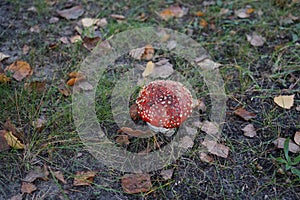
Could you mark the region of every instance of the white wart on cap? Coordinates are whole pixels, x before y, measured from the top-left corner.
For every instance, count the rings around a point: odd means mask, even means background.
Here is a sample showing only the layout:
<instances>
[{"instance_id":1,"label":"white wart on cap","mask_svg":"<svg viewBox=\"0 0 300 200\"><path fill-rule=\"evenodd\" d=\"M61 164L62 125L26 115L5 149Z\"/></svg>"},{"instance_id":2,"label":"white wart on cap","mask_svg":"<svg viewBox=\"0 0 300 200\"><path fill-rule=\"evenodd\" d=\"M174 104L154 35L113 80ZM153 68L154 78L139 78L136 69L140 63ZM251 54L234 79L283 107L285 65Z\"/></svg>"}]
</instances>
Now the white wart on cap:
<instances>
[{"instance_id":1,"label":"white wart on cap","mask_svg":"<svg viewBox=\"0 0 300 200\"><path fill-rule=\"evenodd\" d=\"M153 127L168 129L173 129L178 127L189 117L192 112L192 96L189 90L183 85L179 82L167 80L158 80L151 82L144 87L140 92L138 97L136 101L138 109L138 113L142 120L146 122Z\"/></svg>"}]
</instances>

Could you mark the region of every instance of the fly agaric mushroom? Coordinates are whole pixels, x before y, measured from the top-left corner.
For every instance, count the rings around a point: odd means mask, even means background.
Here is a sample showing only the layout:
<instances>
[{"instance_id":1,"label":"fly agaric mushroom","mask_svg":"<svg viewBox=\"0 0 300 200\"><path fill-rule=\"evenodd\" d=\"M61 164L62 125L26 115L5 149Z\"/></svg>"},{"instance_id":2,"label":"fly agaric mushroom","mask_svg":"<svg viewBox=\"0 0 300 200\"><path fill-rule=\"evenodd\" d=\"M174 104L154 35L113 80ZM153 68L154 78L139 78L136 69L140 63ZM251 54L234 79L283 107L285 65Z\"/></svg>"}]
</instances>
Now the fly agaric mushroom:
<instances>
[{"instance_id":1,"label":"fly agaric mushroom","mask_svg":"<svg viewBox=\"0 0 300 200\"><path fill-rule=\"evenodd\" d=\"M167 80L157 80L152 82L151 82L142 88L136 101L138 113L142 120L146 122L150 128L155 132L167 133L168 135L174 133L176 128L178 128L189 116L192 112L192 96L189 90L180 83L178 82Z\"/></svg>"}]
</instances>

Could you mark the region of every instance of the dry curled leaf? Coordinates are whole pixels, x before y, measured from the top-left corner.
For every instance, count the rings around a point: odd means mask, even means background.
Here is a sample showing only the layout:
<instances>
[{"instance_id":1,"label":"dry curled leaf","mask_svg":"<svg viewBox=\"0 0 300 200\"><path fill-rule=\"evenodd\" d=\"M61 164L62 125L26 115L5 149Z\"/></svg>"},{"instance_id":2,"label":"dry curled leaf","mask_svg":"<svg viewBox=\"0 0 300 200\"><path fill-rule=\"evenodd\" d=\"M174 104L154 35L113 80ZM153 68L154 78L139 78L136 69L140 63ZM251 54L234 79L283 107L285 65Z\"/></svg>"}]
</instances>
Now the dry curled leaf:
<instances>
[{"instance_id":1,"label":"dry curled leaf","mask_svg":"<svg viewBox=\"0 0 300 200\"><path fill-rule=\"evenodd\" d=\"M82 15L83 15L84 11L85 10L81 7L83 6L74 6L74 7L62 10L57 10L58 15L60 15L60 16L69 20L72 19L76 19Z\"/></svg>"},{"instance_id":2,"label":"dry curled leaf","mask_svg":"<svg viewBox=\"0 0 300 200\"><path fill-rule=\"evenodd\" d=\"M118 135L116 138L116 143L120 144L121 145L129 145L130 143L128 135Z\"/></svg>"},{"instance_id":3,"label":"dry curled leaf","mask_svg":"<svg viewBox=\"0 0 300 200\"><path fill-rule=\"evenodd\" d=\"M124 20L125 18L125 16L118 14L111 14L110 17L114 19L120 20Z\"/></svg>"},{"instance_id":4,"label":"dry curled leaf","mask_svg":"<svg viewBox=\"0 0 300 200\"><path fill-rule=\"evenodd\" d=\"M294 142L298 145L300 145L300 131L299 131L295 133L294 138Z\"/></svg>"},{"instance_id":5,"label":"dry curled leaf","mask_svg":"<svg viewBox=\"0 0 300 200\"><path fill-rule=\"evenodd\" d=\"M256 136L256 131L253 125L254 124L250 124L246 125L242 130L243 130L245 136L252 138Z\"/></svg>"},{"instance_id":6,"label":"dry curled leaf","mask_svg":"<svg viewBox=\"0 0 300 200\"><path fill-rule=\"evenodd\" d=\"M238 107L238 109L234 111L234 114L242 118L247 121L251 119L256 117L256 114L249 112L244 109L240 107L239 109Z\"/></svg>"},{"instance_id":7,"label":"dry curled leaf","mask_svg":"<svg viewBox=\"0 0 300 200\"><path fill-rule=\"evenodd\" d=\"M34 184L27 182L22 182L21 188L21 192L24 193L30 194L36 190L37 188Z\"/></svg>"},{"instance_id":8,"label":"dry curled leaf","mask_svg":"<svg viewBox=\"0 0 300 200\"><path fill-rule=\"evenodd\" d=\"M152 188L152 184L150 179L150 175L148 174L128 174L124 176L123 176L121 181L122 187L125 192L130 194L134 194L148 191Z\"/></svg>"},{"instance_id":9,"label":"dry curled leaf","mask_svg":"<svg viewBox=\"0 0 300 200\"><path fill-rule=\"evenodd\" d=\"M77 172L74 179L73 185L76 186L88 186L92 184L95 176L96 174L96 172L92 171L86 171L84 172Z\"/></svg>"},{"instance_id":10,"label":"dry curled leaf","mask_svg":"<svg viewBox=\"0 0 300 200\"><path fill-rule=\"evenodd\" d=\"M25 147L25 146L17 137L13 135L12 131L8 131L4 134L4 138L6 139L8 145L15 149L24 149Z\"/></svg>"},{"instance_id":11,"label":"dry curled leaf","mask_svg":"<svg viewBox=\"0 0 300 200\"><path fill-rule=\"evenodd\" d=\"M208 140L204 140L204 142L202 144L206 147L207 147L209 153L213 154L220 157L227 158L229 153L229 148L226 146L222 144L218 143L215 141Z\"/></svg>"},{"instance_id":12,"label":"dry curled leaf","mask_svg":"<svg viewBox=\"0 0 300 200\"><path fill-rule=\"evenodd\" d=\"M257 46L255 47L263 46L266 41L266 38L261 36L262 35L259 35L255 32L253 32L253 33L249 35L247 34L246 33L247 41L253 46Z\"/></svg>"},{"instance_id":13,"label":"dry curled leaf","mask_svg":"<svg viewBox=\"0 0 300 200\"><path fill-rule=\"evenodd\" d=\"M175 17L180 18L184 16L188 11L188 9L180 6L178 5L171 5L170 7L165 9L159 13L159 16L163 19L167 21L168 20L171 18Z\"/></svg>"},{"instance_id":14,"label":"dry curled leaf","mask_svg":"<svg viewBox=\"0 0 300 200\"><path fill-rule=\"evenodd\" d=\"M14 79L18 81L20 81L29 76L32 75L33 72L30 66L27 62L23 61L16 61L10 65L7 67L6 67L5 71L9 71L14 73L13 76Z\"/></svg>"},{"instance_id":15,"label":"dry curled leaf","mask_svg":"<svg viewBox=\"0 0 300 200\"><path fill-rule=\"evenodd\" d=\"M290 139L289 144L289 151L293 153L299 153L300 151L300 147L292 141ZM276 147L279 148L283 149L284 147L284 143L286 139L287 138L282 138L280 137L273 142Z\"/></svg>"},{"instance_id":16,"label":"dry curled leaf","mask_svg":"<svg viewBox=\"0 0 300 200\"><path fill-rule=\"evenodd\" d=\"M274 97L274 102L279 106L286 109L290 109L293 106L294 102L294 96L296 95L279 95L281 96Z\"/></svg>"},{"instance_id":17,"label":"dry curled leaf","mask_svg":"<svg viewBox=\"0 0 300 200\"><path fill-rule=\"evenodd\" d=\"M129 55L133 58L139 60L143 59L146 60L151 60L153 58L154 54L154 49L152 45L149 44L144 47L134 49L129 52Z\"/></svg>"},{"instance_id":18,"label":"dry curled leaf","mask_svg":"<svg viewBox=\"0 0 300 200\"><path fill-rule=\"evenodd\" d=\"M204 19L200 19L199 25L204 28L208 26L208 22Z\"/></svg>"},{"instance_id":19,"label":"dry curled leaf","mask_svg":"<svg viewBox=\"0 0 300 200\"><path fill-rule=\"evenodd\" d=\"M9 149L9 146L4 136L5 135L7 131L5 130L0 130L0 152L5 150Z\"/></svg>"},{"instance_id":20,"label":"dry curled leaf","mask_svg":"<svg viewBox=\"0 0 300 200\"><path fill-rule=\"evenodd\" d=\"M35 168L28 172L28 173L22 181L31 183L35 181L37 179L48 180L49 171L48 170L46 165L42 166L44 167L36 166Z\"/></svg>"},{"instance_id":21,"label":"dry curled leaf","mask_svg":"<svg viewBox=\"0 0 300 200\"><path fill-rule=\"evenodd\" d=\"M155 64L151 61L150 60L147 64L145 69L143 73L142 74L143 77L145 77L149 76L152 72L155 66Z\"/></svg>"},{"instance_id":22,"label":"dry curled leaf","mask_svg":"<svg viewBox=\"0 0 300 200\"><path fill-rule=\"evenodd\" d=\"M57 180L61 181L63 184L67 184L67 181L65 181L63 173L60 171L55 171L57 172L53 172L53 174Z\"/></svg>"},{"instance_id":23,"label":"dry curled leaf","mask_svg":"<svg viewBox=\"0 0 300 200\"><path fill-rule=\"evenodd\" d=\"M173 175L174 171L174 169L168 169L166 170L162 170L160 174L165 181L171 179Z\"/></svg>"}]
</instances>

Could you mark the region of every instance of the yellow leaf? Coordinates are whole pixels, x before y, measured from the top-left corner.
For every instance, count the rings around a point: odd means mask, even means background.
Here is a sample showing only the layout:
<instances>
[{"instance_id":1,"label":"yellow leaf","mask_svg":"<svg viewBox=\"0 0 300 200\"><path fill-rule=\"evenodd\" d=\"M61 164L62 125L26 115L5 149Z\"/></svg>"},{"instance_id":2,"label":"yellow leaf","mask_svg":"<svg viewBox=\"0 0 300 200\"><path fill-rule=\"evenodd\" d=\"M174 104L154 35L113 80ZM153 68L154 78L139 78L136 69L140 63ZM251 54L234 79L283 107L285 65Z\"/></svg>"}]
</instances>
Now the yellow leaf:
<instances>
[{"instance_id":1,"label":"yellow leaf","mask_svg":"<svg viewBox=\"0 0 300 200\"><path fill-rule=\"evenodd\" d=\"M143 73L142 74L143 77L147 77L148 76L152 73L155 66L155 64L151 61L150 60L147 64L145 69Z\"/></svg>"},{"instance_id":2,"label":"yellow leaf","mask_svg":"<svg viewBox=\"0 0 300 200\"><path fill-rule=\"evenodd\" d=\"M10 78L8 77L4 74L1 74L0 72L0 83L6 83L10 81Z\"/></svg>"},{"instance_id":3,"label":"yellow leaf","mask_svg":"<svg viewBox=\"0 0 300 200\"><path fill-rule=\"evenodd\" d=\"M194 14L198 17L202 17L205 16L205 13L204 13L200 11L199 11Z\"/></svg>"},{"instance_id":4,"label":"yellow leaf","mask_svg":"<svg viewBox=\"0 0 300 200\"><path fill-rule=\"evenodd\" d=\"M208 23L205 19L201 19L199 23L204 29L208 24Z\"/></svg>"},{"instance_id":5,"label":"yellow leaf","mask_svg":"<svg viewBox=\"0 0 300 200\"><path fill-rule=\"evenodd\" d=\"M10 146L15 149L24 149L25 146L17 139L19 138L17 138L13 135L11 131L7 132L6 132L4 136L9 146Z\"/></svg>"},{"instance_id":6,"label":"yellow leaf","mask_svg":"<svg viewBox=\"0 0 300 200\"><path fill-rule=\"evenodd\" d=\"M252 8L248 8L246 11L247 14L250 14L254 12L256 10Z\"/></svg>"},{"instance_id":7,"label":"yellow leaf","mask_svg":"<svg viewBox=\"0 0 300 200\"><path fill-rule=\"evenodd\" d=\"M279 106L286 109L290 109L293 106L294 102L294 96L296 95L279 95L281 96L274 97L274 102Z\"/></svg>"}]
</instances>

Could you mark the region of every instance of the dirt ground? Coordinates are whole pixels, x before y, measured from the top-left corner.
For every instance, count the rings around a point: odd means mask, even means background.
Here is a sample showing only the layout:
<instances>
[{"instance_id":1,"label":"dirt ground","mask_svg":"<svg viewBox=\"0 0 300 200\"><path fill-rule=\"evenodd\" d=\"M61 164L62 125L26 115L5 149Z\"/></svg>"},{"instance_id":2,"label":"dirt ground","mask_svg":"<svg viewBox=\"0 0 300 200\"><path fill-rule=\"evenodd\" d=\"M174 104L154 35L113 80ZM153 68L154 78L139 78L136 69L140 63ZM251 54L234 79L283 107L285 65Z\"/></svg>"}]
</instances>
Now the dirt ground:
<instances>
[{"instance_id":1,"label":"dirt ground","mask_svg":"<svg viewBox=\"0 0 300 200\"><path fill-rule=\"evenodd\" d=\"M20 195L19 199L162 199L282 199L289 200L300 199L300 178L274 159L278 157L284 158L284 152L272 143L279 137L293 138L295 133L300 130L300 40L299 1L209 1L129 1L47 1L37 0L33 1L1 0L0 5L0 52L11 56L0 62L0 71L15 61L26 60L34 70L32 77L21 82L0 83L0 130L5 128L5 123L9 118L22 134L21 139L27 146L26 150L17 150L11 149L0 152L0 199L9 199L21 193L21 184L28 173L38 167L51 169L47 181L39 178L33 182L37 188L33 193ZM104 165L92 156L81 142L74 125L72 115L72 96L66 97L58 91L59 85L68 81L68 73L78 70L78 66L91 52L80 43L63 42L61 38L70 38L78 34L79 20L85 17L107 19L107 25L95 31L102 41L120 32L136 28L151 26L159 26L169 28L191 36L205 48L215 62L223 64L219 70L223 78L228 99L227 104L226 116L223 126L221 143L229 148L228 158L208 154L214 161L204 162L200 155L201 144L206 133L200 128L191 148L177 160L164 168L174 170L171 179L164 180L161 175L161 170L150 172L152 189L144 193L128 194L122 189L121 180L125 173ZM111 91L124 69L111 66L99 83L97 97L97 115L101 125L112 139L116 136L119 128L113 121L110 109ZM197 89L197 97L204 99L208 110L201 113L201 121L209 120L210 105L209 92L204 84L200 84L202 79L193 78L194 68L189 64L178 66L185 62L167 53L161 53L169 57L174 69L191 78L191 82ZM189 9L188 13L181 17L166 21L160 18L158 14L161 10L175 4ZM81 171L95 171L96 175L91 186L74 186L74 175ZM58 14L57 10L68 8L81 4L85 13L76 19L66 20ZM29 93L24 89L24 82L41 81L46 82L46 88L42 95ZM274 103L273 98L279 95L291 95L294 94L294 106L290 109L283 109ZM255 31L266 38L264 45L254 46L248 42L246 34L250 34ZM30 123L40 116L44 116L48 120L43 131L36 131ZM248 122L233 113L239 107L257 115ZM133 61L137 65L145 66L147 61L134 61L127 55L117 60L115 64L129 66ZM244 136L242 129L250 123L254 125L257 135L252 138ZM127 148L131 151L138 151L150 141L130 140L135 145ZM254 8L246 18L240 18L233 12L242 8ZM60 181L51 173L58 170L64 174L66 183ZM116 20L111 14L124 15L125 20ZM288 153L293 159L300 153ZM58 22L50 23L53 17L57 17ZM292 167L300 169L299 162ZM146 16L145 20L139 20L142 15ZM83 30L84 34L88 35L88 30Z\"/></svg>"}]
</instances>

